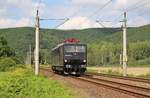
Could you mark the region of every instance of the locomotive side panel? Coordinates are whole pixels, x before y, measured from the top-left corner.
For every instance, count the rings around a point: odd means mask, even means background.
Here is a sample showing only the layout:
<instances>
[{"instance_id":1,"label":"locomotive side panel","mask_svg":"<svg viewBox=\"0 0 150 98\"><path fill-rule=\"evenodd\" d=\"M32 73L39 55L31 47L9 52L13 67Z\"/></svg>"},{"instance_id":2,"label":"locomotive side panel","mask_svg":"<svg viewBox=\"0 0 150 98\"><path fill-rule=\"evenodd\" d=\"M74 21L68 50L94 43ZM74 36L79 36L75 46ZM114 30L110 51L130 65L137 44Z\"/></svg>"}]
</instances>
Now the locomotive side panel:
<instances>
[{"instance_id":1,"label":"locomotive side panel","mask_svg":"<svg viewBox=\"0 0 150 98\"><path fill-rule=\"evenodd\" d=\"M56 49L52 50L52 57L53 59L52 63L53 61L52 66L52 70L56 72L63 72L64 68L63 63L63 59L62 61L63 57L63 48L61 47L57 47Z\"/></svg>"}]
</instances>

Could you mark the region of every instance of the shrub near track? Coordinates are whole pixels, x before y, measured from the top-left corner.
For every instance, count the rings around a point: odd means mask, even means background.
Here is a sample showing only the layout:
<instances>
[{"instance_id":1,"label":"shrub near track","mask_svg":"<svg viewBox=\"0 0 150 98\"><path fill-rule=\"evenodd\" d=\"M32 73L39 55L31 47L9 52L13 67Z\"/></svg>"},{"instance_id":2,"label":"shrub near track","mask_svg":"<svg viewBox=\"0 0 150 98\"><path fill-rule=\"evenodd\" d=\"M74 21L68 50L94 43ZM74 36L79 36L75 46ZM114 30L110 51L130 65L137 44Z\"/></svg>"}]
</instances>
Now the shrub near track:
<instances>
[{"instance_id":1,"label":"shrub near track","mask_svg":"<svg viewBox=\"0 0 150 98\"><path fill-rule=\"evenodd\" d=\"M8 57L1 57L0 60L0 71L7 71L11 69L15 68L16 64L16 63L12 58Z\"/></svg>"},{"instance_id":2,"label":"shrub near track","mask_svg":"<svg viewBox=\"0 0 150 98\"><path fill-rule=\"evenodd\" d=\"M0 94L1 98L72 98L73 94L69 89L63 86L56 81L55 80L47 79L46 77L42 76L35 76L31 70L29 72L29 69L17 68L16 70L9 72L0 72Z\"/></svg>"}]
</instances>

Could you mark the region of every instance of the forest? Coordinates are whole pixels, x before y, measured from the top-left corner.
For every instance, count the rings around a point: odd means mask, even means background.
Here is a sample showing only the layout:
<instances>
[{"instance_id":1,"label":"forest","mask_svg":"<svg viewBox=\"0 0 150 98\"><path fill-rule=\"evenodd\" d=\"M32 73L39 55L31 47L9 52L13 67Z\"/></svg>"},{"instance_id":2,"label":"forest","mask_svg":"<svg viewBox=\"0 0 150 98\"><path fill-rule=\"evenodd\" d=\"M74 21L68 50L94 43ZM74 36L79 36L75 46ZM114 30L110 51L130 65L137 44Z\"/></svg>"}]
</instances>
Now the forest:
<instances>
[{"instance_id":1,"label":"forest","mask_svg":"<svg viewBox=\"0 0 150 98\"><path fill-rule=\"evenodd\" d=\"M90 29L76 30L65 30L45 29L40 29L40 60L41 64L50 64L51 62L51 49L57 45L57 44L62 42L66 39L71 38L75 38L80 40L80 43L84 43L87 44L88 48L88 65L91 66L116 66L120 64L120 56L122 53L122 29L120 28L88 28ZM128 62L129 66L136 66L141 65L145 66L150 64L150 25L144 25L146 26L136 27L132 27L128 28L127 32L128 48ZM30 51L29 46L31 46L32 58L32 63L33 61L34 47L35 37L34 39L35 33L35 29L32 27L23 27L19 28L16 28L0 29L0 37L4 38L7 40L8 44L12 49L15 53L15 57L17 58L17 62L23 64L25 63L28 57L28 55Z\"/></svg>"}]
</instances>

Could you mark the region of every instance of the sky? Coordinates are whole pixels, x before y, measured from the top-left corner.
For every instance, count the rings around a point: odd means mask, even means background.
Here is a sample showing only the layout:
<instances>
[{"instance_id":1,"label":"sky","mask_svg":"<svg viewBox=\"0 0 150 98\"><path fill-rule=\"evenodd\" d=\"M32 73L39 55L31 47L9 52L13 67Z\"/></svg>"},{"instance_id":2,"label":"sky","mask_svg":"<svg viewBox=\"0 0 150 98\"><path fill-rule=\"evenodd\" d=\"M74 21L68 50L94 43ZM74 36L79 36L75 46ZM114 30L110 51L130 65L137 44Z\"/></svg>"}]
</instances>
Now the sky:
<instances>
[{"instance_id":1,"label":"sky","mask_svg":"<svg viewBox=\"0 0 150 98\"><path fill-rule=\"evenodd\" d=\"M120 21L124 20L123 19L123 14L126 10L127 14L127 18L128 22L127 21L128 26L140 26L145 25L150 23L150 16L149 18L150 12L150 0L0 0L0 28L4 28L23 27L30 26L34 27L35 25L35 19L37 7L39 10L39 15L41 19L64 19L64 20L52 20L40 21L40 26L41 28L45 28L56 29L68 29L78 29L91 28L112 27L121 27L122 23ZM66 19L70 19L68 21L64 22ZM99 23L95 21L97 21L98 19ZM65 24L61 25L60 24L64 23ZM59 25L61 26L56 27Z\"/></svg>"}]
</instances>

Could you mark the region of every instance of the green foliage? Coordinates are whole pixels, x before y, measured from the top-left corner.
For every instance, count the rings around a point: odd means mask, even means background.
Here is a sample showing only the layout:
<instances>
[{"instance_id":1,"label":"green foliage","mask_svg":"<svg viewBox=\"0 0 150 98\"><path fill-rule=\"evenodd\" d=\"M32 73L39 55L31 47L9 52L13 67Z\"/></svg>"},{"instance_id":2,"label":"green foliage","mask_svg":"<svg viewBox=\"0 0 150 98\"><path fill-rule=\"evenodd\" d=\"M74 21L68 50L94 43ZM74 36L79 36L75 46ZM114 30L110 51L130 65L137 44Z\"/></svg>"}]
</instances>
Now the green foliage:
<instances>
[{"instance_id":1,"label":"green foliage","mask_svg":"<svg viewBox=\"0 0 150 98\"><path fill-rule=\"evenodd\" d=\"M6 71L11 69L15 67L16 66L16 62L11 58L6 57L2 58L0 60L0 71Z\"/></svg>"},{"instance_id":2,"label":"green foliage","mask_svg":"<svg viewBox=\"0 0 150 98\"><path fill-rule=\"evenodd\" d=\"M80 40L81 42L86 43L91 43L96 41L99 42L99 40L105 40L108 36L113 34L114 33L118 31L120 31L120 29L116 28L96 28L94 29L76 30L64 30L46 29L41 29L40 38L41 39L40 44L41 51L42 53L41 58L47 58L46 62L50 63L50 52L53 47L57 44L61 42L63 42L63 40L72 37L74 37ZM34 41L35 43L34 34L35 34L34 31L35 31L34 28L26 27L21 27L23 28L19 28L1 29L0 32L0 36L7 38L8 44L11 47L15 50L17 57L20 57L21 59L21 61L25 61L26 56L29 51L29 45L33 46L32 47L32 53L34 50ZM45 52L42 52L43 51Z\"/></svg>"},{"instance_id":3,"label":"green foliage","mask_svg":"<svg viewBox=\"0 0 150 98\"><path fill-rule=\"evenodd\" d=\"M134 57L135 60L139 60L144 59L148 57L150 57L150 41L142 41L144 42L133 43L129 45L129 50L130 48L129 52L130 54L128 55L131 55L133 59Z\"/></svg>"},{"instance_id":4,"label":"green foliage","mask_svg":"<svg viewBox=\"0 0 150 98\"><path fill-rule=\"evenodd\" d=\"M121 75L123 74L118 71L114 71L110 69L107 71L102 72L106 74L116 75L123 76Z\"/></svg>"},{"instance_id":5,"label":"green foliage","mask_svg":"<svg viewBox=\"0 0 150 98\"><path fill-rule=\"evenodd\" d=\"M115 44L115 46L113 43L107 42L102 42L98 43L93 43L87 46L89 46L88 53L89 51L88 56L89 63L87 64L92 65L110 65L117 64L119 63L118 59L119 61L119 57L120 55L121 49L119 44Z\"/></svg>"},{"instance_id":6,"label":"green foliage","mask_svg":"<svg viewBox=\"0 0 150 98\"><path fill-rule=\"evenodd\" d=\"M3 46L7 45L7 41L4 37L0 37L0 42L2 46Z\"/></svg>"},{"instance_id":7,"label":"green foliage","mask_svg":"<svg viewBox=\"0 0 150 98\"><path fill-rule=\"evenodd\" d=\"M145 75L140 75L137 77L144 78L149 78L150 80L150 72Z\"/></svg>"},{"instance_id":8,"label":"green foliage","mask_svg":"<svg viewBox=\"0 0 150 98\"><path fill-rule=\"evenodd\" d=\"M54 80L50 80L43 76L35 76L32 72L27 69L18 68L14 71L10 72L0 72L0 96L4 98L72 98L73 94L69 89L63 86L58 82Z\"/></svg>"},{"instance_id":9,"label":"green foliage","mask_svg":"<svg viewBox=\"0 0 150 98\"><path fill-rule=\"evenodd\" d=\"M14 50L7 45L7 41L4 37L0 37L0 57L6 57L15 56L15 54Z\"/></svg>"},{"instance_id":10,"label":"green foliage","mask_svg":"<svg viewBox=\"0 0 150 98\"><path fill-rule=\"evenodd\" d=\"M59 43L64 41L62 40L72 37L79 39L82 43L84 43L88 44L88 60L89 65L118 65L119 63L120 54L122 53L122 30L118 28L90 28L92 29L76 30L65 30L45 29L41 29L40 42L40 49L41 47L40 54L41 62L42 64L47 63L51 63L51 58L50 53L51 55L51 49ZM150 52L149 44L150 42L150 24L145 26L134 28L128 28L127 35L128 43L129 64L133 65L140 64L147 62L146 64L150 62L146 59L149 58ZM19 59L21 63L24 63L25 59L27 55L27 52L29 52L29 45L33 46L32 47L32 53L33 55L34 47L34 28L26 27L22 28L2 29L0 31L0 36L3 36L5 39L7 36L8 45L13 48L15 49L16 55Z\"/></svg>"},{"instance_id":11,"label":"green foliage","mask_svg":"<svg viewBox=\"0 0 150 98\"><path fill-rule=\"evenodd\" d=\"M24 64L24 62L23 62L21 57L19 56L12 56L14 57L10 57L17 63L15 64Z\"/></svg>"},{"instance_id":12,"label":"green foliage","mask_svg":"<svg viewBox=\"0 0 150 98\"><path fill-rule=\"evenodd\" d=\"M15 56L15 53L13 49L8 46L2 46L4 47L0 47L0 57L6 57Z\"/></svg>"}]
</instances>

